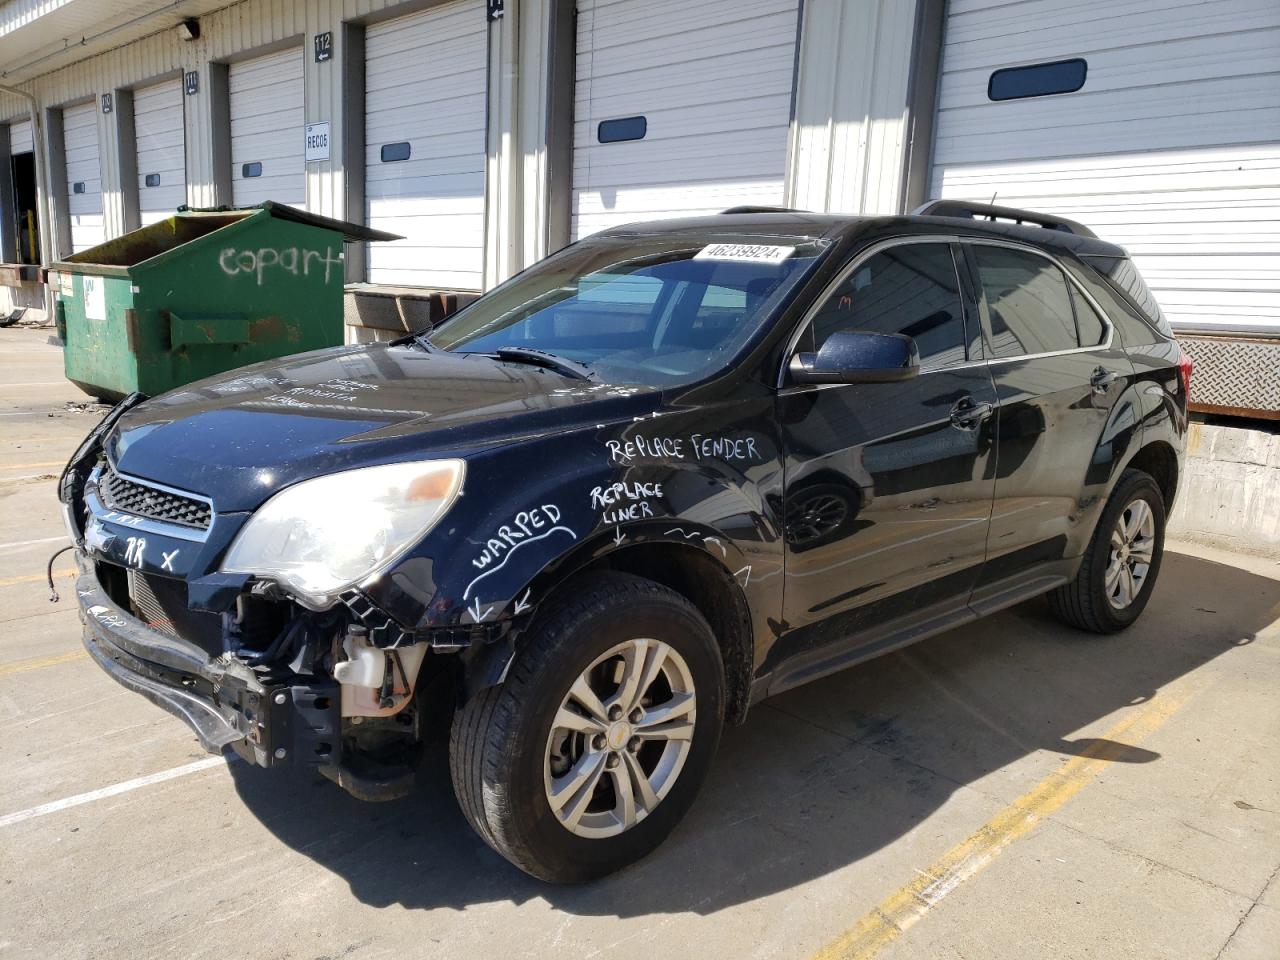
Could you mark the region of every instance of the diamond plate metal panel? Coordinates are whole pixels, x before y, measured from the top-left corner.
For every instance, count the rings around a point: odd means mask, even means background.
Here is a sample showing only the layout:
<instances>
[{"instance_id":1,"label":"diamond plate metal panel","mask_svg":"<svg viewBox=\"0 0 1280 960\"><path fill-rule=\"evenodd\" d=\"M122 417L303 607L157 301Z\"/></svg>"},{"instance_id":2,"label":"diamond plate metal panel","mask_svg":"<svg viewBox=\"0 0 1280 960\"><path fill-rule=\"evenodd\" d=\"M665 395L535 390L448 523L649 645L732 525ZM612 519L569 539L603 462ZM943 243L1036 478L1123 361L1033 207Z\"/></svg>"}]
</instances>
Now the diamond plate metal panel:
<instances>
[{"instance_id":1,"label":"diamond plate metal panel","mask_svg":"<svg viewBox=\"0 0 1280 960\"><path fill-rule=\"evenodd\" d=\"M1280 416L1280 340L1204 337L1182 335L1177 339L1195 364L1191 384L1192 406L1221 408L1273 417Z\"/></svg>"}]
</instances>

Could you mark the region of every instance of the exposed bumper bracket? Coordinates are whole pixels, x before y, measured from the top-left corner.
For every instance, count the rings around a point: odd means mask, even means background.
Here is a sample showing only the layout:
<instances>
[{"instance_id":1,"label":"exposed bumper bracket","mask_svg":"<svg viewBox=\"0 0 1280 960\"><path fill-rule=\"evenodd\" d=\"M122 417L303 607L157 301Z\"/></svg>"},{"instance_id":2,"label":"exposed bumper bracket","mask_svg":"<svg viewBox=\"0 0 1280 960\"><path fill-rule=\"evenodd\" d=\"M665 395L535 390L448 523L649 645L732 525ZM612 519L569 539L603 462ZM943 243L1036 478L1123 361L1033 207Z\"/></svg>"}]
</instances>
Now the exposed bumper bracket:
<instances>
[{"instance_id":1,"label":"exposed bumper bracket","mask_svg":"<svg viewBox=\"0 0 1280 960\"><path fill-rule=\"evenodd\" d=\"M212 658L195 645L152 629L116 604L99 583L91 563L82 558L77 597L84 626L83 642L90 655L113 679L186 721L207 751L219 753L228 746L257 765L268 767L290 762L315 766L331 765L341 761L341 699L338 684L330 679L306 678L306 682L278 683L263 680L245 664L225 658Z\"/></svg>"}]
</instances>

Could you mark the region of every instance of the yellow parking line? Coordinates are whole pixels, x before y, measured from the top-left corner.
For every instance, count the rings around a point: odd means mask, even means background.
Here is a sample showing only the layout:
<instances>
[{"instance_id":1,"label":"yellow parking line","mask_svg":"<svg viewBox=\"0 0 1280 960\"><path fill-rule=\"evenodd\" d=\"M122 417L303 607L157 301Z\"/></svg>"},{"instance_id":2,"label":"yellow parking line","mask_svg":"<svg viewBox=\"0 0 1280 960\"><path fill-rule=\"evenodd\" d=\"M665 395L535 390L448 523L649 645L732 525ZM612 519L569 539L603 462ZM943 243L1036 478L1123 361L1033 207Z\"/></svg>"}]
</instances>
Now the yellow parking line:
<instances>
[{"instance_id":1,"label":"yellow parking line","mask_svg":"<svg viewBox=\"0 0 1280 960\"><path fill-rule=\"evenodd\" d=\"M1167 690L1149 701L1145 707L1117 723L1098 740L996 815L964 841L952 848L859 920L854 926L815 954L813 960L870 960L928 913L948 893L980 871L1014 841L1031 831L1039 821L1056 811L1106 767L1120 737L1135 744L1163 725L1185 702L1190 694Z\"/></svg>"},{"instance_id":2,"label":"yellow parking line","mask_svg":"<svg viewBox=\"0 0 1280 960\"><path fill-rule=\"evenodd\" d=\"M46 580L46 574L42 572L38 574L34 574L5 579L0 579L0 587L9 586L19 584ZM67 568L53 571L54 578L62 578L76 575L78 571L74 568Z\"/></svg>"},{"instance_id":3,"label":"yellow parking line","mask_svg":"<svg viewBox=\"0 0 1280 960\"><path fill-rule=\"evenodd\" d=\"M8 676L42 668L84 659L88 657L88 653L82 649L40 658L14 662L9 664L0 664L0 677Z\"/></svg>"}]
</instances>

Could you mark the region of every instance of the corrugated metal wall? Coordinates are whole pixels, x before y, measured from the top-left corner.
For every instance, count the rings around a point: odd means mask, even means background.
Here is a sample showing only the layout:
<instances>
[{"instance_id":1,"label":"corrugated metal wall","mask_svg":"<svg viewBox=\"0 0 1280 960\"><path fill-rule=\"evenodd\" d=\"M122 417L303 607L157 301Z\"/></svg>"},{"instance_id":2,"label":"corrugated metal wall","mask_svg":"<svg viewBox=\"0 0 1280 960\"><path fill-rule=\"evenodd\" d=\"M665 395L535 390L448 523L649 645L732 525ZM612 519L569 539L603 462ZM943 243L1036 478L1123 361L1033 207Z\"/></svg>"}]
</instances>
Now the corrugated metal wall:
<instances>
[{"instance_id":1,"label":"corrugated metal wall","mask_svg":"<svg viewBox=\"0 0 1280 960\"><path fill-rule=\"evenodd\" d=\"M1189 5L1179 0L1083 0L1068 7L1037 0L952 0L947 24L937 126L933 196L986 201L1059 213L1088 223L1100 236L1127 247L1175 328L1225 332L1276 329L1280 319L1280 5L1276 0L1214 0ZM1079 92L994 102L988 96L988 80L995 69L1064 59L1084 58L1088 77Z\"/></svg>"},{"instance_id":2,"label":"corrugated metal wall","mask_svg":"<svg viewBox=\"0 0 1280 960\"><path fill-rule=\"evenodd\" d=\"M187 201L196 207L228 202L224 113L219 113L217 71L209 66L259 55L290 44L303 46L305 122L330 122L331 160L306 163L306 203L314 213L360 220L363 216L363 165L343 160L345 147L363 128L363 109L343 109L348 36L344 23L380 19L432 6L431 0L246 0L200 17L200 39L183 43L171 26L110 51L60 68L24 84L47 110L194 70L200 79L198 93L184 97ZM784 177L790 202L812 208L859 212L895 211L900 203L904 118L911 61L912 23L919 0L806 0L802 5L797 81ZM504 17L489 24L484 284L489 287L568 240L573 59L573 0L506 0ZM122 147L132 155L134 143L120 144L119 113L96 117L101 148L104 228L108 237L122 233L128 220L120 159ZM27 106L15 97L0 94L0 123L24 117ZM332 60L317 65L311 51L314 36L332 31ZM874 51L874 57L852 56L850 50ZM568 84L569 106L564 106L562 90Z\"/></svg>"},{"instance_id":3,"label":"corrugated metal wall","mask_svg":"<svg viewBox=\"0 0 1280 960\"><path fill-rule=\"evenodd\" d=\"M691 5L683 0L578 0L572 234L576 238L629 222L713 213L738 205L779 205L783 203L799 9L798 0L702 0ZM645 125L641 134L614 141L599 133L599 124L623 118Z\"/></svg>"},{"instance_id":4,"label":"corrugated metal wall","mask_svg":"<svg viewBox=\"0 0 1280 960\"><path fill-rule=\"evenodd\" d=\"M171 27L108 52L55 70L20 86L36 94L44 108L56 107L120 88L131 88L177 72L198 72L199 92L186 98L187 201L194 206L208 206L231 199L218 197L211 101L208 63L244 58L290 40L309 43L305 53L305 105L308 122L330 120L332 143L341 144L343 133L342 86L342 22L375 14L396 4L390 0L248 0L201 17L201 38L183 43ZM124 213L120 187L119 142L115 115L97 115L103 158L103 197L107 236L118 235L124 228ZM345 214L345 184L339 155L332 155L332 160L307 164L307 207L314 212L337 217ZM315 64L309 44L315 32L334 31L333 59L327 63ZM0 94L0 118L19 118L26 113L25 103L13 96Z\"/></svg>"},{"instance_id":5,"label":"corrugated metal wall","mask_svg":"<svg viewBox=\"0 0 1280 960\"><path fill-rule=\"evenodd\" d=\"M917 4L898 0L805 0L795 104L788 199L791 206L826 212L877 214L901 212L905 152L908 146L908 112Z\"/></svg>"}]
</instances>

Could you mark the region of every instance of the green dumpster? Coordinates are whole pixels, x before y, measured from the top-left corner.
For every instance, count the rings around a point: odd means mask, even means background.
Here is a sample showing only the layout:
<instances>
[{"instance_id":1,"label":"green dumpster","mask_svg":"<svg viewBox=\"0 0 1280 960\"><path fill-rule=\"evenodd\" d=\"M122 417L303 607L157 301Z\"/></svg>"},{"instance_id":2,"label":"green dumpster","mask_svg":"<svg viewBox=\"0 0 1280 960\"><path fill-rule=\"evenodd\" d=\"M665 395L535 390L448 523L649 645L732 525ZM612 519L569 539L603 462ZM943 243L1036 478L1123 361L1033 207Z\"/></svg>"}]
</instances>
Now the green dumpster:
<instances>
[{"instance_id":1,"label":"green dumpster","mask_svg":"<svg viewBox=\"0 0 1280 960\"><path fill-rule=\"evenodd\" d=\"M57 295L57 323L65 346L64 362L66 377L90 395L114 400L136 390L151 396L192 381L250 363L343 343L344 241L400 240L397 236L267 201L253 209L181 210L173 216L74 255L49 267L49 281Z\"/></svg>"}]
</instances>

